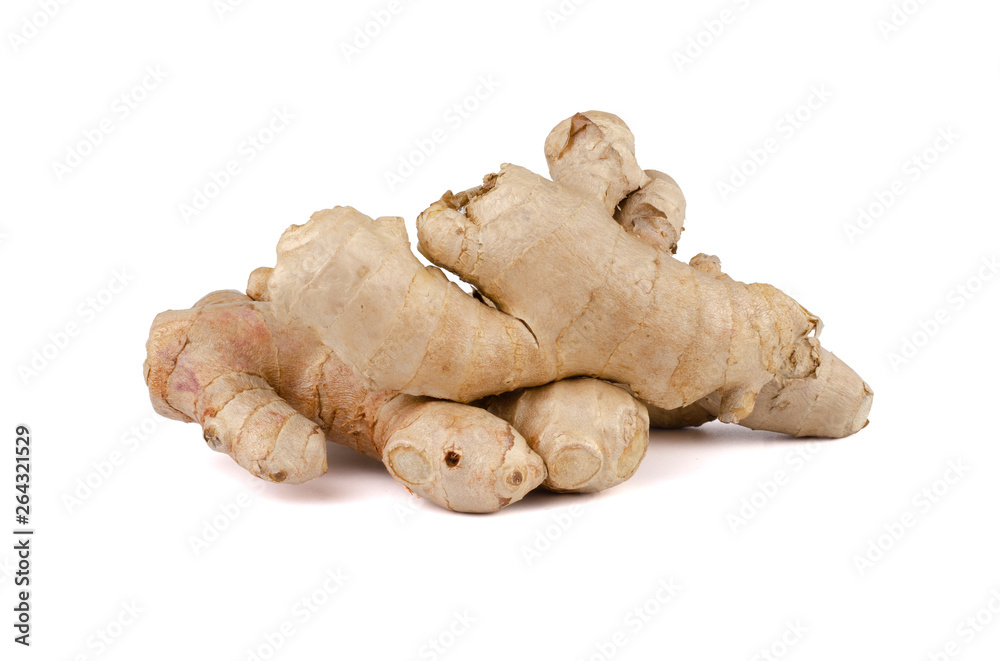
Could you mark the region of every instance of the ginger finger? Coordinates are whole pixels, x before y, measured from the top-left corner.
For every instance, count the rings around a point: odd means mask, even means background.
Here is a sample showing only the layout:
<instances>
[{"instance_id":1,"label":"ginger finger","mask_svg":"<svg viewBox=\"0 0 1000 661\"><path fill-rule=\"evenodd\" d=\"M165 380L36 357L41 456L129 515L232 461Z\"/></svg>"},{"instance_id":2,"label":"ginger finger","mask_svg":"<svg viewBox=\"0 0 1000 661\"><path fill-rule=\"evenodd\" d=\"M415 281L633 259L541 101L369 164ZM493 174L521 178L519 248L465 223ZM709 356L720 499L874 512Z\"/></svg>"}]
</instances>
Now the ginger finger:
<instances>
[{"instance_id":1,"label":"ginger finger","mask_svg":"<svg viewBox=\"0 0 1000 661\"><path fill-rule=\"evenodd\" d=\"M326 437L384 462L395 480L438 505L459 511L490 512L520 499L545 478L544 464L510 425L478 408L365 389L363 380L305 328L277 323L268 304L231 291L211 293L190 310L164 312L155 319L147 347L146 376L155 409L170 417L202 424L209 447L229 455L253 474L264 479L298 484L326 472ZM418 457L423 461L430 476L412 470Z\"/></svg>"},{"instance_id":2,"label":"ginger finger","mask_svg":"<svg viewBox=\"0 0 1000 661\"><path fill-rule=\"evenodd\" d=\"M835 356L821 347L814 336L798 347L792 361L800 368L777 376L763 387L757 396L753 411L737 423L752 429L766 429L799 437L814 436L846 436L866 426L873 395L870 387L863 383L862 389L844 388L844 384L852 383L854 372ZM651 425L660 428L673 428L699 425L718 417L725 404L719 394L713 394L690 405L670 411L649 406ZM718 257L700 254L691 259L691 267L717 278L732 281L722 270ZM829 429L830 420L840 415L836 411L844 408L857 411L853 417L843 417L843 429ZM806 314L814 319L817 338L823 328L821 320L803 309Z\"/></svg>"},{"instance_id":3,"label":"ginger finger","mask_svg":"<svg viewBox=\"0 0 1000 661\"><path fill-rule=\"evenodd\" d=\"M619 208L615 213L615 219L624 229L637 238L672 255L676 253L686 214L686 201L680 188L671 176L655 170L645 170L646 174L650 177L650 182L628 195L621 203Z\"/></svg>"},{"instance_id":4,"label":"ginger finger","mask_svg":"<svg viewBox=\"0 0 1000 661\"><path fill-rule=\"evenodd\" d=\"M148 342L144 371L154 409L165 416L202 425L205 439L211 448L230 455L236 462L257 477L274 482L302 483L326 473L325 436L316 424L297 412L274 391L266 377L277 367L266 351L252 351L240 356L240 348L262 346L260 329L250 324L244 325L248 334L231 354L218 358L193 351L192 347L211 345L217 338L216 327L240 326L239 311L225 310L227 303L221 303L222 310L210 320L200 319L200 310L213 308L211 302L192 311L160 313L154 321ZM218 301L239 294L225 291L213 297Z\"/></svg>"},{"instance_id":5,"label":"ginger finger","mask_svg":"<svg viewBox=\"0 0 1000 661\"><path fill-rule=\"evenodd\" d=\"M588 111L564 120L551 131L545 142L545 153L552 181L560 183L600 202L610 214L614 214L616 208L626 196L649 183L650 178L639 166L635 156L635 138L625 123L615 115L598 111Z\"/></svg>"},{"instance_id":6,"label":"ginger finger","mask_svg":"<svg viewBox=\"0 0 1000 661\"><path fill-rule=\"evenodd\" d=\"M375 433L378 444L382 445L382 459L393 478L421 496L452 510L466 512L493 512L519 499L545 478L546 468L541 458L529 449L521 435L510 425L480 408L446 401L405 396L393 398L381 411Z\"/></svg>"},{"instance_id":7,"label":"ginger finger","mask_svg":"<svg viewBox=\"0 0 1000 661\"><path fill-rule=\"evenodd\" d=\"M532 449L542 457L549 475L541 485L553 491L572 492L596 492L620 484L634 474L646 452L649 439L649 419L644 405L621 388L597 379L582 378L559 381L543 386L520 390L482 400L479 404L520 431Z\"/></svg>"},{"instance_id":8,"label":"ginger finger","mask_svg":"<svg viewBox=\"0 0 1000 661\"><path fill-rule=\"evenodd\" d=\"M347 206L316 212L308 223L287 229L278 245L278 261L268 281L268 295L279 320L304 324L366 380L369 388L465 402L525 386L546 384L559 378L554 362L545 356L529 326L465 293L438 269L422 265L412 253L402 218L385 217L374 220ZM462 243L461 228L453 228L449 239Z\"/></svg>"},{"instance_id":9,"label":"ginger finger","mask_svg":"<svg viewBox=\"0 0 1000 661\"><path fill-rule=\"evenodd\" d=\"M417 222L422 251L436 263L457 272L505 312L527 325L557 367L557 376L589 375L629 385L638 396L663 409L679 408L716 392L720 397L717 416L725 422L736 422L748 416L761 389L776 376L787 379L813 376L826 355L814 351L810 336L818 328L818 319L777 289L766 285L742 283L695 269L628 235L603 208L574 189L548 181L518 166L507 165L472 194L462 210L433 205ZM838 371L838 402L827 408L828 424L819 424L824 434L841 435L861 428L851 423L870 402L864 382L848 369ZM459 230L472 237L458 254L450 235Z\"/></svg>"},{"instance_id":10,"label":"ginger finger","mask_svg":"<svg viewBox=\"0 0 1000 661\"><path fill-rule=\"evenodd\" d=\"M622 120L615 115L598 111L577 114L557 125L550 133L545 142L545 153L552 181L574 188L587 195L597 198L625 229L644 242L674 254L683 228L686 203L680 188L670 176L655 170L641 170L636 159L634 136Z\"/></svg>"}]
</instances>

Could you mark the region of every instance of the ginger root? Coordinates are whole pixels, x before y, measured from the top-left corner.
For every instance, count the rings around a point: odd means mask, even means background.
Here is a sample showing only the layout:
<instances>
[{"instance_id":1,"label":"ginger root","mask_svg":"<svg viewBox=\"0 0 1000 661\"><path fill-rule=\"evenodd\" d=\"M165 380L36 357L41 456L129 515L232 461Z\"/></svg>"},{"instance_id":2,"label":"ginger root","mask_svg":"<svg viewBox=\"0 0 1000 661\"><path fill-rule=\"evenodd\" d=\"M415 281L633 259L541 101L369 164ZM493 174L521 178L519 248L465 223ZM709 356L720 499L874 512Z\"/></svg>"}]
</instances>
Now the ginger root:
<instances>
[{"instance_id":1,"label":"ginger root","mask_svg":"<svg viewBox=\"0 0 1000 661\"><path fill-rule=\"evenodd\" d=\"M646 451L649 428L698 425L713 420L801 436L843 437L864 428L874 395L859 375L819 344L820 319L770 284L744 284L725 274L717 257L701 254L686 263L673 258L685 222L686 202L677 182L664 173L639 167L632 132L615 114L588 111L557 124L544 143L551 180L509 163L464 193L447 192L416 219L420 253L476 288L469 296L437 268L425 266L413 255L401 217L371 218L348 206L318 212L303 226L291 226L279 240L276 266L252 273L246 296L233 291L212 293L190 310L164 312L153 322L145 372L154 406L162 415L203 425L207 442L261 478L298 484L326 472L325 438L380 459L395 480L445 508L474 512L496 511L541 485L556 491L597 491L620 483L634 473Z\"/></svg>"},{"instance_id":2,"label":"ginger root","mask_svg":"<svg viewBox=\"0 0 1000 661\"><path fill-rule=\"evenodd\" d=\"M435 269L423 266L411 252L402 218L372 219L346 206L315 213L308 224L290 227L279 242L277 264L267 286L278 316L307 324L375 387L463 402L521 387L537 386L572 376L589 376L628 385L637 396L663 410L683 408L700 400L722 421L799 435L843 437L864 426L873 395L865 382L814 338L820 319L773 286L735 282L713 264L685 264L627 232L611 215L628 196L654 182L635 162L631 132L613 115L595 113L570 121L577 126L549 137L547 152L555 182L512 164L485 178L483 185L456 195L448 192L417 218L419 248L427 258L471 283L493 306L464 293ZM751 418L761 392L766 399Z\"/></svg>"},{"instance_id":3,"label":"ginger root","mask_svg":"<svg viewBox=\"0 0 1000 661\"><path fill-rule=\"evenodd\" d=\"M634 474L645 454L648 445L650 420L645 406L624 390L601 380L580 377L488 398L479 402L486 410L507 421L522 433L531 448L541 456L547 468L547 476L542 485L551 490L563 492L589 492L600 491L622 483Z\"/></svg>"},{"instance_id":4,"label":"ginger root","mask_svg":"<svg viewBox=\"0 0 1000 661\"><path fill-rule=\"evenodd\" d=\"M325 440L330 440L382 461L392 477L415 493L445 508L466 512L492 512L520 499L545 479L546 466L513 426L481 407L367 389L362 379L307 329L275 321L267 301L256 301L235 291L221 291L206 296L190 310L163 312L155 318L147 345L146 378L155 410L167 417L201 424L208 447L231 456L240 466L267 481L299 484L327 472ZM566 438L598 455L620 453L625 435L632 444L632 463L615 456L614 460L634 473L648 441L648 427L641 424L644 407L610 384L583 382L543 398L551 407L541 411L531 390L505 397L503 411L510 421L532 419L531 432L551 440L544 447L558 449ZM636 412L626 425L598 424L615 407L600 403L609 396L605 389L620 392ZM552 461L558 475L572 475L572 452L561 451ZM267 269L252 273L248 290L259 294ZM569 422L562 417L562 402L578 415ZM585 487L592 491L595 480L590 478Z\"/></svg>"},{"instance_id":5,"label":"ginger root","mask_svg":"<svg viewBox=\"0 0 1000 661\"><path fill-rule=\"evenodd\" d=\"M545 479L545 466L521 436L507 423L479 408L456 403L368 390L359 377L306 329L275 322L268 302L253 302L249 297L232 291L210 294L189 310L161 313L154 322L147 348L146 377L155 409L165 417L201 423L208 446L229 455L252 474L270 481L298 484L321 475L327 471L325 442L328 438L384 462L391 476L414 492L442 506L466 512L490 512L518 500Z\"/></svg>"}]
</instances>

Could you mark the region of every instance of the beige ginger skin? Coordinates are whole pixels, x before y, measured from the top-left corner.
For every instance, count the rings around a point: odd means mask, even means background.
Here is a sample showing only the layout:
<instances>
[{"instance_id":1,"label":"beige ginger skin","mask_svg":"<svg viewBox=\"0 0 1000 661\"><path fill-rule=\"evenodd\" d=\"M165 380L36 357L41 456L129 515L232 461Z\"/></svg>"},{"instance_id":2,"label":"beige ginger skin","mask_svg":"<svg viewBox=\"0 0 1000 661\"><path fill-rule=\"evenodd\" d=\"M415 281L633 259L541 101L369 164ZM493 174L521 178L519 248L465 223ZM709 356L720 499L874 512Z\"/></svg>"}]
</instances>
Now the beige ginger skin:
<instances>
[{"instance_id":1,"label":"beige ginger skin","mask_svg":"<svg viewBox=\"0 0 1000 661\"><path fill-rule=\"evenodd\" d=\"M168 417L201 424L209 447L230 455L238 464L256 476L270 481L297 484L322 475L326 470L326 438L383 461L394 478L419 495L449 509L468 512L493 512L521 498L545 479L545 466L515 429L484 410L456 403L368 390L356 373L305 329L276 322L266 302L256 302L236 291L210 293L190 310L162 312L154 322L147 347L146 378L155 410Z\"/></svg>"},{"instance_id":2,"label":"beige ginger skin","mask_svg":"<svg viewBox=\"0 0 1000 661\"><path fill-rule=\"evenodd\" d=\"M623 389L597 379L581 378L564 380L543 386L521 390L481 400L478 404L490 412L507 421L524 435L532 449L542 457L548 469L543 486L553 491L566 492L596 492L620 484L634 474L645 454L648 445L650 420L645 406Z\"/></svg>"},{"instance_id":3,"label":"beige ginger skin","mask_svg":"<svg viewBox=\"0 0 1000 661\"><path fill-rule=\"evenodd\" d=\"M216 291L188 310L161 313L151 328L145 372L155 409L166 416L203 425L205 440L260 478L287 483L301 483L325 473L327 438L382 461L394 479L436 504L458 511L491 512L517 501L539 484L556 491L594 492L619 484L634 474L647 449L649 426L669 428L698 425L713 419L800 436L846 437L866 425L872 391L848 366L818 344L821 321L789 297L769 285L741 283L724 274L718 259L701 253L686 264L674 258L687 210L684 195L668 174L638 167L631 131L614 114L592 112L575 115L555 127L544 144L551 180L509 164L468 192L446 194L417 218L420 252L477 288L473 297L413 256L401 218L370 218L348 206L317 212L305 226L292 226L279 241L277 266L252 273L247 294Z\"/></svg>"},{"instance_id":4,"label":"beige ginger skin","mask_svg":"<svg viewBox=\"0 0 1000 661\"><path fill-rule=\"evenodd\" d=\"M382 461L393 478L417 494L449 510L490 513L520 499L546 477L545 457L554 472L554 488L582 491L617 484L636 471L649 439L644 406L613 385L589 379L506 395L498 417L483 409L461 404L367 389L361 377L305 328L277 323L267 301L256 301L233 290L208 294L190 310L166 312L156 316L147 345L146 378L155 410L168 417L201 424L209 447L229 455L246 470L268 481L299 484L327 472L325 440L331 440ZM560 452L562 438L598 456L581 467L574 452ZM260 269L251 276L248 292L260 296L269 269ZM509 422L517 420L531 420L528 443ZM569 404L574 416L566 416L560 402ZM628 420L629 425L614 426L612 419ZM538 445L542 456L531 450Z\"/></svg>"},{"instance_id":5,"label":"beige ginger skin","mask_svg":"<svg viewBox=\"0 0 1000 661\"><path fill-rule=\"evenodd\" d=\"M471 284L496 307L469 296L436 269L423 266L412 253L401 218L372 219L347 206L315 213L307 225L290 227L279 242L277 264L267 287L277 315L305 324L377 388L464 402L522 387L537 386L575 376L588 376L627 385L637 397L666 412L696 404L721 421L801 436L843 437L865 425L872 395L867 383L815 339L821 321L792 299L770 285L741 283L723 274L717 260L700 255L688 265L670 256L670 237L648 243L625 230L656 219L655 200L671 198L666 179L646 174L635 161L633 136L619 118L605 113L587 113L561 123L548 138L546 149L554 182L513 164L485 178L483 185L457 195L448 193L417 218L419 248L426 257ZM664 221L684 208L675 201L676 211L663 210ZM630 205L633 194L646 198Z\"/></svg>"}]
</instances>

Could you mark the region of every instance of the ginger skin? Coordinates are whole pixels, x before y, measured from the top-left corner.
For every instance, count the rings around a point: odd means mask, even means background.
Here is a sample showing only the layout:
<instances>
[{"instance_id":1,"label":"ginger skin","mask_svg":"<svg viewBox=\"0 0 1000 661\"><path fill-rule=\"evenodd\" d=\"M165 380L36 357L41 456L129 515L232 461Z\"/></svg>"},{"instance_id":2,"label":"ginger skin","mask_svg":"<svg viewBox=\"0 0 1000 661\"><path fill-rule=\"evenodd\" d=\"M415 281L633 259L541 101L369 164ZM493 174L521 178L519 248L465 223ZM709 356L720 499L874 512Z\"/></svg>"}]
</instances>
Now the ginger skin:
<instances>
[{"instance_id":1,"label":"ginger skin","mask_svg":"<svg viewBox=\"0 0 1000 661\"><path fill-rule=\"evenodd\" d=\"M298 484L322 475L327 470L325 440L329 439L382 461L395 479L419 495L450 509L468 512L492 512L518 500L544 480L546 467L514 428L482 409L457 403L369 390L356 373L305 329L275 321L268 302L257 302L235 291L210 293L190 310L162 312L154 322L147 345L146 378L154 408L165 417L201 424L209 447L228 455L254 475L270 481Z\"/></svg>"},{"instance_id":2,"label":"ginger skin","mask_svg":"<svg viewBox=\"0 0 1000 661\"><path fill-rule=\"evenodd\" d=\"M483 185L456 195L448 193L417 218L419 246L424 256L473 285L495 308L467 295L435 269L425 267L412 255L401 218L372 219L347 206L319 212L306 225L289 228L279 243L277 264L267 287L277 315L306 324L363 375L372 387L463 402L523 387L537 386L573 376L588 376L625 384L640 398L663 410L681 409L701 400L721 421L800 435L839 437L852 434L866 423L872 392L859 376L817 342L820 320L773 286L739 283L715 269L686 264L627 232L611 214L625 199L653 181L635 162L631 134L620 119L603 112L571 118L577 129L555 130L547 149L555 182L512 164L485 178ZM762 392L767 402L751 416Z\"/></svg>"},{"instance_id":3,"label":"ginger skin","mask_svg":"<svg viewBox=\"0 0 1000 661\"><path fill-rule=\"evenodd\" d=\"M649 440L649 418L646 407L623 389L598 379L570 379L487 398L476 403L493 414L507 421L522 433L531 448L541 456L547 467L547 476L542 486L554 491L579 493L600 491L622 483L634 474L645 455Z\"/></svg>"},{"instance_id":4,"label":"ginger skin","mask_svg":"<svg viewBox=\"0 0 1000 661\"><path fill-rule=\"evenodd\" d=\"M394 480L444 508L468 512L494 512L518 500L539 484L554 491L595 492L619 484L634 474L646 451L650 426L671 429L715 420L800 436L844 437L865 427L873 395L855 371L819 345L820 320L773 286L738 282L723 272L718 258L700 253L686 264L673 258L685 221L686 203L678 184L665 173L638 167L631 130L614 114L580 112L555 127L544 144L551 180L510 164L485 177L482 185L454 195L450 190L421 214L417 221L420 253L477 288L472 297L435 268L423 266L412 253L401 218L370 218L348 206L317 212L306 225L289 227L279 242L277 266L251 273L246 295L232 291L210 293L189 310L163 312L153 321L144 370L154 408L167 417L201 424L206 442L264 480L297 484L327 472L326 439L381 460Z\"/></svg>"},{"instance_id":5,"label":"ginger skin","mask_svg":"<svg viewBox=\"0 0 1000 661\"><path fill-rule=\"evenodd\" d=\"M602 461L589 479L559 483L562 490L594 490L598 482L606 488L623 480L605 477L616 470L634 472L649 440L644 406L610 384L586 379L574 386L556 386L539 394L528 391L505 396L498 418L481 407L366 389L363 379L305 328L277 323L266 300L256 301L233 290L209 294L189 310L164 312L155 319L150 335L145 372L154 408L166 417L201 424L209 447L227 454L255 476L271 481L298 485L327 471L325 440L330 440L382 461L393 478L417 494L451 510L489 513L517 501L546 478L546 465L531 448L542 438L557 475L573 477L572 453L560 452L564 444L585 447ZM270 269L258 269L251 276L247 291L260 297ZM526 442L510 423L530 420L533 441ZM631 443L631 454L623 459L619 455ZM620 393L613 406L606 403Z\"/></svg>"}]
</instances>

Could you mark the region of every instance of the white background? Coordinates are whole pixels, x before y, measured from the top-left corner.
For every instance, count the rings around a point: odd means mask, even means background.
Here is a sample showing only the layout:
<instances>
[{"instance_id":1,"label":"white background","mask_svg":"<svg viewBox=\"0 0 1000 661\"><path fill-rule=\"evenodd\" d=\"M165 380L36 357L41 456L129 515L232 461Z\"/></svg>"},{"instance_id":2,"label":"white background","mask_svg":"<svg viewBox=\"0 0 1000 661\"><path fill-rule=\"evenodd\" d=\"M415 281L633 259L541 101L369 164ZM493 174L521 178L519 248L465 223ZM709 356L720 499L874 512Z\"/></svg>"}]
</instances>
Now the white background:
<instances>
[{"instance_id":1,"label":"white background","mask_svg":"<svg viewBox=\"0 0 1000 661\"><path fill-rule=\"evenodd\" d=\"M544 3L407 2L358 54L343 50L387 3L247 2L221 14L217 3L69 2L47 20L34 0L9 0L3 7L0 277L5 285L1 434L7 439L0 499L0 596L4 659L167 659L328 658L754 659L762 651L788 659L997 659L1000 646L1000 571L996 326L1000 285L980 260L997 259L998 4L984 1L908 3L889 33L894 1L624 2ZM331 445L329 474L302 487L263 484L204 446L199 428L155 417L141 377L145 337L156 312L188 306L210 290L242 287L251 268L271 263L280 232L318 209L348 203L369 214L414 217L446 189L466 189L508 160L545 173L542 143L551 127L577 110L615 111L634 129L641 165L672 173L687 194L688 218L678 257L713 252L736 279L774 283L825 319L823 342L867 378L876 393L869 427L852 438L815 444L718 424L676 433L654 433L646 460L630 483L584 498L538 493L492 517L453 514L409 497L378 464ZM33 646L13 645L13 442L19 422L33 429ZM447 138L399 185L390 188L386 176L439 126ZM231 159L241 171L188 223L181 212ZM295 116L261 151L240 145L264 128L277 110ZM33 376L23 371L70 323L79 329ZM858 235L844 229L881 196L887 203ZM191 543L219 520L226 529L197 553ZM733 193L719 191L740 166L753 173ZM323 592L328 570L349 577L332 596ZM745 162L770 140L778 147L761 166ZM103 123L111 129L93 149L78 146ZM56 171L77 148L89 153L69 173ZM120 96L147 84L126 114ZM116 271L129 283L106 301ZM905 337L922 345L897 362ZM88 298L104 296L102 310L87 313ZM277 654L266 647L287 622ZM313 613L301 601L316 597L326 603ZM457 122L452 106L476 106ZM241 502L234 522L218 518ZM668 601L661 580L680 588ZM147 66L166 75L155 86Z\"/></svg>"}]
</instances>

